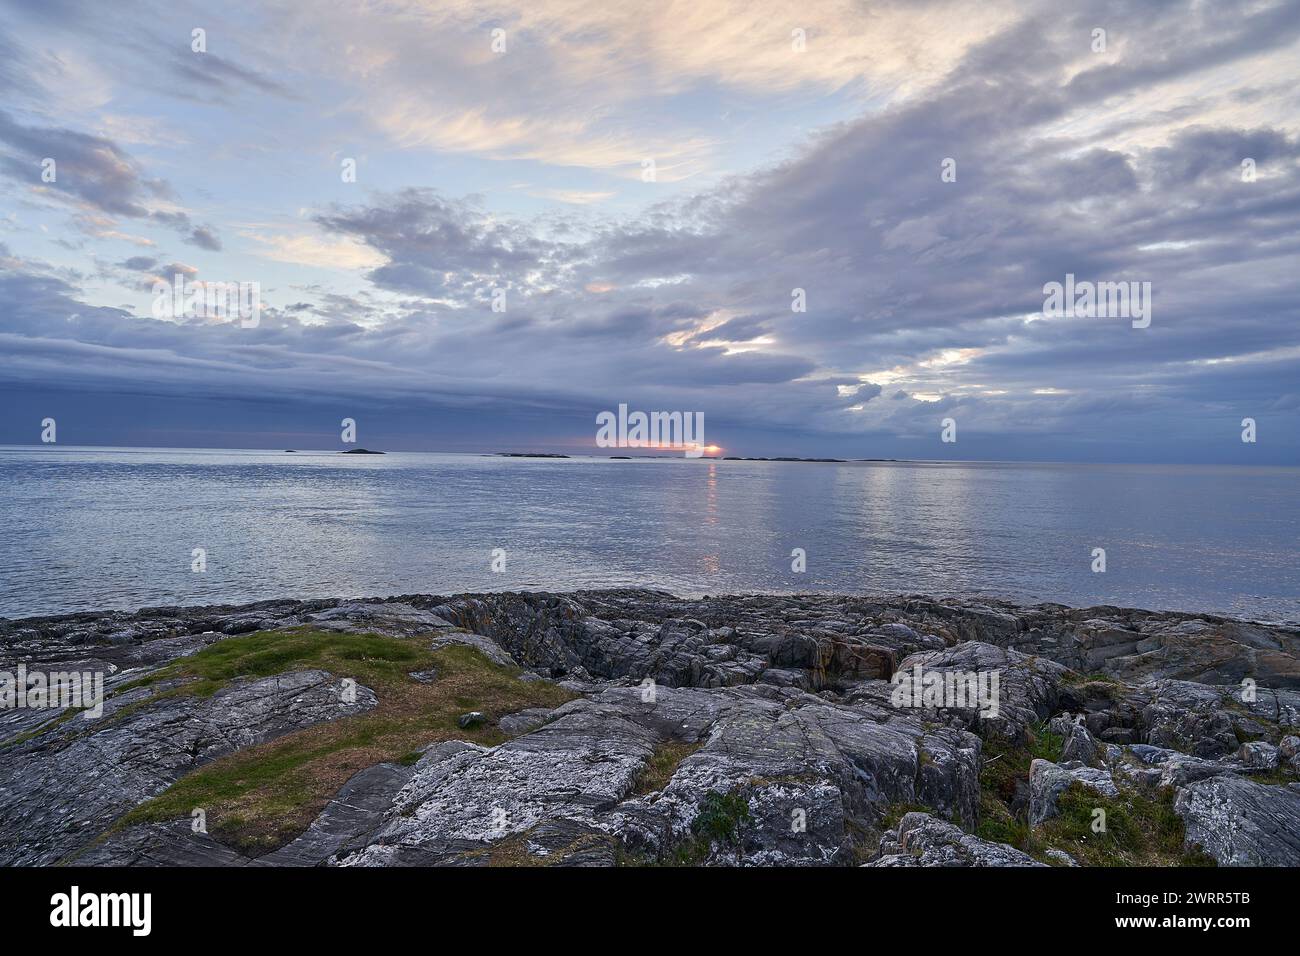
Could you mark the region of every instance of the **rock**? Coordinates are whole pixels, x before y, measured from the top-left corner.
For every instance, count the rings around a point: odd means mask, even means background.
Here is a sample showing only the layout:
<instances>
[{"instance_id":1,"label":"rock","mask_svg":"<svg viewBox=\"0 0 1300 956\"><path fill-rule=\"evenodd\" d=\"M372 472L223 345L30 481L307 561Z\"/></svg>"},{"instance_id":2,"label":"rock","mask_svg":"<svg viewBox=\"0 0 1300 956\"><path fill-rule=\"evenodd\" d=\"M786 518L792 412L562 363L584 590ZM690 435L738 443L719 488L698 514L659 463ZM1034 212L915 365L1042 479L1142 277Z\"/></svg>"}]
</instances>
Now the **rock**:
<instances>
[{"instance_id":1,"label":"rock","mask_svg":"<svg viewBox=\"0 0 1300 956\"><path fill-rule=\"evenodd\" d=\"M1219 689L1185 681L1158 681L1143 687L1149 696L1149 702L1141 712L1140 723L1146 742L1152 745L1184 751L1195 756L1207 758L1235 753L1239 745L1233 715L1223 707L1223 695Z\"/></svg>"},{"instance_id":2,"label":"rock","mask_svg":"<svg viewBox=\"0 0 1300 956\"><path fill-rule=\"evenodd\" d=\"M1037 825L1057 814L1057 799L1072 784L1078 783L1102 796L1110 798L1118 797L1119 792L1109 771L1084 766L1080 764L1058 765L1044 759L1036 759L1031 762L1029 784L1030 788L1029 821L1031 825Z\"/></svg>"},{"instance_id":3,"label":"rock","mask_svg":"<svg viewBox=\"0 0 1300 956\"><path fill-rule=\"evenodd\" d=\"M882 855L876 860L865 865L873 867L938 867L943 866L1040 867L1044 865L1011 846L985 840L965 832L955 825L921 812L912 812L904 815L893 839L882 846Z\"/></svg>"},{"instance_id":4,"label":"rock","mask_svg":"<svg viewBox=\"0 0 1300 956\"><path fill-rule=\"evenodd\" d=\"M43 734L7 754L0 764L0 865L52 864L102 833L122 814L166 789L185 773L226 754L320 722L364 712L377 704L372 690L356 685L356 702L345 702L343 681L322 671L308 670L233 684L210 697L182 696L164 698L118 719L105 719L101 730L88 720L90 731L47 746Z\"/></svg>"},{"instance_id":5,"label":"rock","mask_svg":"<svg viewBox=\"0 0 1300 956\"><path fill-rule=\"evenodd\" d=\"M462 729L467 729L478 726L486 722L487 718L485 714L475 711L463 714L457 719L458 726Z\"/></svg>"},{"instance_id":6,"label":"rock","mask_svg":"<svg viewBox=\"0 0 1300 956\"><path fill-rule=\"evenodd\" d=\"M1079 866L1078 862L1069 854L1062 850L1055 848L1050 848L1045 851L1045 855L1054 860L1060 865L1070 867L1075 867Z\"/></svg>"},{"instance_id":7,"label":"rock","mask_svg":"<svg viewBox=\"0 0 1300 956\"><path fill-rule=\"evenodd\" d=\"M1220 761L1204 759L1176 753L1173 757L1162 765L1160 777L1157 782L1158 786L1180 788L1194 782L1234 771L1238 767Z\"/></svg>"},{"instance_id":8,"label":"rock","mask_svg":"<svg viewBox=\"0 0 1300 956\"><path fill-rule=\"evenodd\" d=\"M515 736L532 731L549 720L552 712L549 708L531 708L501 717L498 721L498 727L509 736Z\"/></svg>"},{"instance_id":9,"label":"rock","mask_svg":"<svg viewBox=\"0 0 1300 956\"><path fill-rule=\"evenodd\" d=\"M1279 765L1279 747L1273 745L1266 742L1258 741L1243 743L1237 753L1237 758L1241 763L1243 767L1249 770L1267 771L1277 769Z\"/></svg>"},{"instance_id":10,"label":"rock","mask_svg":"<svg viewBox=\"0 0 1300 956\"><path fill-rule=\"evenodd\" d=\"M524 836L541 824L571 821L591 829L599 812L611 808L630 791L637 774L652 754L655 736L629 720L594 708L580 708L525 736L491 749L473 748L430 754L418 762L410 782L399 792L374 837L362 848L339 856L341 865L425 865L441 863L471 863L490 853L496 843Z\"/></svg>"},{"instance_id":11,"label":"rock","mask_svg":"<svg viewBox=\"0 0 1300 956\"><path fill-rule=\"evenodd\" d=\"M991 865L1021 853L971 836L981 801L979 777L984 744L1025 746L1044 720L1063 742L1059 764L1037 763L1007 807L1048 820L1062 789L1075 782L1124 799L1115 783L1179 788L1197 814L1214 786L1231 793L1243 818L1274 820L1273 803L1296 796L1300 787L1241 791L1244 770L1300 769L1300 631L1197 615L905 596L753 595L681 599L658 590L615 590L263 602L248 605L96 612L0 622L0 671L17 665L101 671L110 694L101 721L59 720L59 711L0 710L0 826L0 862L187 865L440 864L608 865L622 859L714 865L849 865L882 853L878 865ZM413 767L379 764L354 774L306 831L277 852L254 861L190 829L186 820L134 825L97 840L111 822L214 757L375 705L363 688L353 709L338 707L336 678L317 671L235 683L212 698L166 697L175 682L138 683L165 665L234 634L299 627L400 637L433 649L468 646L528 681L553 681L579 697L555 709L534 708L499 718L507 742L492 748L452 739L420 747ZM916 667L951 681L964 674L998 676L996 713L957 699L898 703L893 675ZM930 811L881 838L880 822L901 803ZM411 680L436 683L438 673L423 669ZM1273 755L1268 744L1241 746L1240 740L1281 741ZM486 727L486 716L474 711L466 725Z\"/></svg>"},{"instance_id":12,"label":"rock","mask_svg":"<svg viewBox=\"0 0 1300 956\"><path fill-rule=\"evenodd\" d=\"M983 713L976 707L940 707L936 713L985 737L995 736L1014 742L1024 741L1029 726L1050 716L1056 708L1060 698L1060 680L1067 672L1065 668L1051 661L1031 657L986 643L969 642L939 651L925 651L909 656L899 663L898 675L914 675L918 667L921 674L938 674L987 675L991 683L993 676L997 678L996 713Z\"/></svg>"},{"instance_id":13,"label":"rock","mask_svg":"<svg viewBox=\"0 0 1300 956\"><path fill-rule=\"evenodd\" d=\"M1101 747L1088 730L1085 724L1075 722L1067 717L1056 717L1049 722L1049 730L1063 738L1061 758L1062 762L1078 761L1086 765L1095 765L1101 758Z\"/></svg>"},{"instance_id":14,"label":"rock","mask_svg":"<svg viewBox=\"0 0 1300 956\"><path fill-rule=\"evenodd\" d=\"M1284 787L1263 785L1233 774L1224 774L1193 783L1179 791L1174 808L1185 823L1187 846L1199 845L1222 866L1300 866L1300 792Z\"/></svg>"},{"instance_id":15,"label":"rock","mask_svg":"<svg viewBox=\"0 0 1300 956\"><path fill-rule=\"evenodd\" d=\"M1300 736L1288 735L1279 742L1279 760L1281 764L1300 774Z\"/></svg>"},{"instance_id":16,"label":"rock","mask_svg":"<svg viewBox=\"0 0 1300 956\"><path fill-rule=\"evenodd\" d=\"M413 636L452 629L452 625L432 611L421 609L400 601L379 602L373 601L345 602L334 607L305 615L304 622L318 629L356 633L373 633L391 636Z\"/></svg>"}]
</instances>

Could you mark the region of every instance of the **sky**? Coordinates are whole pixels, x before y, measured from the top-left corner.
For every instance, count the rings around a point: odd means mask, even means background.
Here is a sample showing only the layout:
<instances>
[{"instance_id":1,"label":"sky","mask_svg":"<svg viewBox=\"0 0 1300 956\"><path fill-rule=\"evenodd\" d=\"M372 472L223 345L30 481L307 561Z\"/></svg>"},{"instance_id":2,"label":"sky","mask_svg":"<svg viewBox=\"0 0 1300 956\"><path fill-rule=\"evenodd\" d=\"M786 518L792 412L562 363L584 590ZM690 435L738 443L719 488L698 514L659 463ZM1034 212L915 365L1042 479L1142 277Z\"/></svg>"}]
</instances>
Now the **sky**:
<instances>
[{"instance_id":1,"label":"sky","mask_svg":"<svg viewBox=\"0 0 1300 956\"><path fill-rule=\"evenodd\" d=\"M1300 2L988 2L801 0L367 2L0 0L0 444L37 444L50 417L61 445L341 448L341 420L354 419L358 445L385 450L612 452L596 446L597 415L617 409L703 413L706 439L723 455L1300 465ZM1077 281L1150 284L1149 326L1122 315L1062 315L1045 307L1046 284ZM257 283L258 317L158 312L156 283Z\"/></svg>"}]
</instances>

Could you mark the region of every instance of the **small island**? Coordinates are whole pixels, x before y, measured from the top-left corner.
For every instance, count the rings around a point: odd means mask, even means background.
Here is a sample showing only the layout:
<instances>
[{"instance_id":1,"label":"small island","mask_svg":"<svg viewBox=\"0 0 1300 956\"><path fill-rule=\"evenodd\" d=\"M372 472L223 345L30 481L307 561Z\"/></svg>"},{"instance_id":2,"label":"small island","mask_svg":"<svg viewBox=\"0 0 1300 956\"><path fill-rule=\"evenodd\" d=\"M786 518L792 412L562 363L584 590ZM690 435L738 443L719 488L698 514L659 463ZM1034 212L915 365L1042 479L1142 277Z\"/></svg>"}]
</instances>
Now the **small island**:
<instances>
[{"instance_id":1,"label":"small island","mask_svg":"<svg viewBox=\"0 0 1300 956\"><path fill-rule=\"evenodd\" d=\"M344 450L341 454L362 455L381 455L386 453L380 451L376 451L363 448Z\"/></svg>"}]
</instances>

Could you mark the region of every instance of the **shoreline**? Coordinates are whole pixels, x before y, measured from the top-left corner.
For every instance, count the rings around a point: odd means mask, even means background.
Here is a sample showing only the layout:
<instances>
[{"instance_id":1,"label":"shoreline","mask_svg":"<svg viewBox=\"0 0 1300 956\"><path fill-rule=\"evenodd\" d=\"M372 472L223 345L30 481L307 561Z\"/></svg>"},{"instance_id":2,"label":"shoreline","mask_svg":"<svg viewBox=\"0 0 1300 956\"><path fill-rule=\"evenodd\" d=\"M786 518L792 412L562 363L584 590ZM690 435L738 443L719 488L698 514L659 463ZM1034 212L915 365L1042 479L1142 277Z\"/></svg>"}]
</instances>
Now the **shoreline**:
<instances>
[{"instance_id":1,"label":"shoreline","mask_svg":"<svg viewBox=\"0 0 1300 956\"><path fill-rule=\"evenodd\" d=\"M195 615L238 615L269 607L299 604L306 605L379 604L412 600L443 602L454 600L509 595L565 598L624 593L656 594L675 601L730 601L774 599L852 600L886 604L913 601L923 601L960 606L984 605L1009 611L1055 611L1076 614L1090 612L1132 614L1235 623L1260 627L1300 630L1300 620L1264 618L1218 612L1108 604L1073 604L1059 601L1026 599L974 592L939 594L915 592L873 592L770 590L711 594L707 592L673 592L655 588L630 585L570 589L516 588L440 593L426 592L310 597L281 596L254 600L203 604L167 604L106 607L38 614L0 615L0 650L7 630L36 623L53 623L109 617L135 617Z\"/></svg>"}]
</instances>

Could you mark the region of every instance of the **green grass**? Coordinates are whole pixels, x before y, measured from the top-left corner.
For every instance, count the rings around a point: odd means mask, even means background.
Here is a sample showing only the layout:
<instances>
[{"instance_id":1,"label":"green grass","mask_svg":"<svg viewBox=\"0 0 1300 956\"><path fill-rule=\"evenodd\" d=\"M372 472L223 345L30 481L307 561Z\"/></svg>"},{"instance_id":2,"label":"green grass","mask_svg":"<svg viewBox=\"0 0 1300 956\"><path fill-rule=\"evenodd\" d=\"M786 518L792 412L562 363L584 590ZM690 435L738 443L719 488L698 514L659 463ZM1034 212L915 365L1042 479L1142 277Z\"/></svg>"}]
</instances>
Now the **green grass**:
<instances>
[{"instance_id":1,"label":"green grass","mask_svg":"<svg viewBox=\"0 0 1300 956\"><path fill-rule=\"evenodd\" d=\"M378 705L371 711L299 730L271 742L238 751L201 768L125 816L116 826L188 817L194 808L205 809L211 836L246 853L263 853L282 845L301 833L352 774L382 761L415 762L421 747L444 740L465 739L489 746L506 739L494 723L499 716L529 707L555 707L574 696L549 682L519 680L516 671L495 665L475 649L457 644L429 651L426 639L295 631L259 633L230 638L169 666L146 681L182 678L187 683L166 693L213 694L237 678L258 678L304 668L319 668L341 677L350 677L377 692ZM467 710L481 710L490 719L479 727L462 730L456 719ZM427 685L409 677L409 672L437 669L437 678Z\"/></svg>"},{"instance_id":2,"label":"green grass","mask_svg":"<svg viewBox=\"0 0 1300 956\"><path fill-rule=\"evenodd\" d=\"M1121 785L1119 799L1105 798L1075 783L1058 800L1059 815L1032 829L1022 813L1013 811L1018 790L1027 793L1030 765L1035 758L1059 761L1063 739L1040 724L1032 728L1026 747L995 750L986 746L981 774L980 821L974 832L981 838L1011 845L1044 862L1055 862L1046 856L1047 849L1063 849L1084 866L1197 866L1214 864L1204 853L1183 850L1184 828L1181 819L1174 813L1172 789L1153 793ZM1106 832L1092 833L1093 809L1106 810Z\"/></svg>"},{"instance_id":3,"label":"green grass","mask_svg":"<svg viewBox=\"0 0 1300 956\"><path fill-rule=\"evenodd\" d=\"M698 837L722 844L734 844L740 825L751 820L748 801L740 793L708 791L695 818L691 824L691 831Z\"/></svg>"},{"instance_id":4,"label":"green grass","mask_svg":"<svg viewBox=\"0 0 1300 956\"><path fill-rule=\"evenodd\" d=\"M641 771L633 788L632 795L643 795L661 790L666 786L681 763L688 757L700 749L701 743L692 744L672 741L656 746L645 766Z\"/></svg>"},{"instance_id":5,"label":"green grass","mask_svg":"<svg viewBox=\"0 0 1300 956\"><path fill-rule=\"evenodd\" d=\"M260 632L227 638L205 648L191 656L177 660L146 677L125 686L121 690L156 684L178 678L187 681L184 685L166 693L181 693L204 697L211 696L237 678L258 679L296 670L319 668L340 676L351 677L368 686L407 682L409 672L432 666L433 654L422 640L371 635L297 630Z\"/></svg>"},{"instance_id":6,"label":"green grass","mask_svg":"<svg viewBox=\"0 0 1300 956\"><path fill-rule=\"evenodd\" d=\"M710 790L706 794L695 817L690 824L692 836L677 846L672 855L671 862L676 865L688 866L703 863L715 846L726 848L734 847L737 843L740 827L752 819L747 798L740 792L734 791L726 793Z\"/></svg>"},{"instance_id":7,"label":"green grass","mask_svg":"<svg viewBox=\"0 0 1300 956\"><path fill-rule=\"evenodd\" d=\"M1113 867L1142 866L1213 866L1213 861L1198 850L1184 850L1184 826L1173 807L1173 788L1165 788L1151 795L1134 790L1122 790L1119 798L1104 797L1076 783L1058 797L1058 815L1044 822L1033 835L1037 855L1050 846L1071 854L1081 865ZM1097 810L1104 810L1104 832L1094 832L1094 815Z\"/></svg>"}]
</instances>

